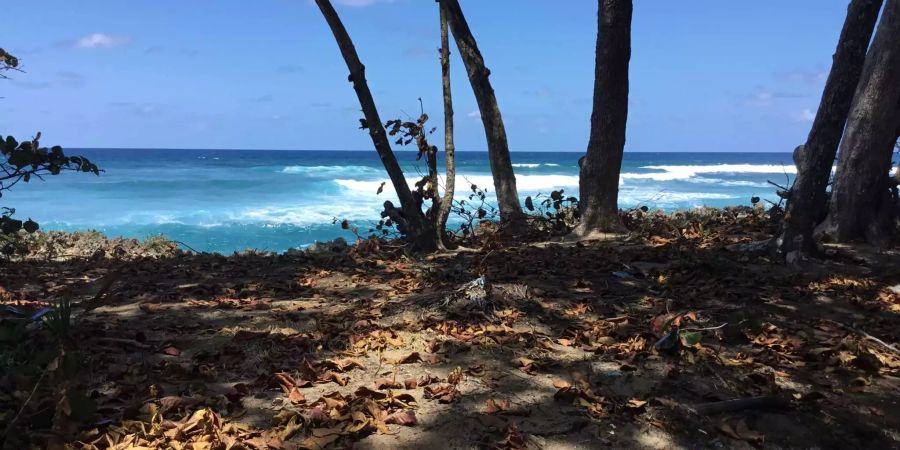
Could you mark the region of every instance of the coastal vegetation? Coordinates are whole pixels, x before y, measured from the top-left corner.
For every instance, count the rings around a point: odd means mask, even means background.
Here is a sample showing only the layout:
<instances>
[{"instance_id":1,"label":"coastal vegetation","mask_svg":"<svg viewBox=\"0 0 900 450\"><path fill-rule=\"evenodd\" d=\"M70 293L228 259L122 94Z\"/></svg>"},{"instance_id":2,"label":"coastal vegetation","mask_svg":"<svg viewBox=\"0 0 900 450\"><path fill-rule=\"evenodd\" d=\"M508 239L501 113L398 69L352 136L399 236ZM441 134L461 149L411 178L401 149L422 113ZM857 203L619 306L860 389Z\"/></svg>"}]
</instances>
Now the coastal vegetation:
<instances>
[{"instance_id":1,"label":"coastal vegetation","mask_svg":"<svg viewBox=\"0 0 900 450\"><path fill-rule=\"evenodd\" d=\"M3 449L146 449L499 448L892 448L900 446L900 348L900 197L892 157L900 135L900 0L851 0L829 74L807 141L793 152L798 176L780 191L782 204L748 199L752 205L667 212L620 207L619 186L628 118L633 1L598 0L592 116L577 196L562 190L520 197L504 123L486 60L458 0L436 0L433 24L441 30L436 70L441 70L444 175L439 174L440 149L428 140L435 128L421 101L418 118L382 120L359 53L331 0L314 0L336 42L363 115L358 127L368 133L388 179L398 204L385 200L379 223L370 228L335 217L357 242L338 239L280 253L252 250L227 255L197 251L161 235L140 241L87 232L41 232L34 221L15 219L11 206L0 215L0 238L8 250L0 263L0 437ZM457 184L451 78L451 37L466 72L484 129L493 186ZM81 156L67 156L61 147L41 148L40 133L26 141L3 135L0 192L67 171L102 174L97 165ZM394 148L413 146L426 168L415 181L401 169ZM0 49L0 77L18 76L19 60Z\"/></svg>"}]
</instances>

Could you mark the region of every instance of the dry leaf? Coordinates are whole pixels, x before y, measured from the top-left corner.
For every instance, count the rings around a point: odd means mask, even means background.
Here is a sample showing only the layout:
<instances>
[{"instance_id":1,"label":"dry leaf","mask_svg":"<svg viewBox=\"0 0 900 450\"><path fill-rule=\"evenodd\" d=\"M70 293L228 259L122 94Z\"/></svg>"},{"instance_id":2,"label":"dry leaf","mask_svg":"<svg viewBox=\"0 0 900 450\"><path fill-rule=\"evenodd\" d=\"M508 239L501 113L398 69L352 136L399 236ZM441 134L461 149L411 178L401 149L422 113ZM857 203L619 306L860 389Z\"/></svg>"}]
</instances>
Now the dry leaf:
<instances>
[{"instance_id":1,"label":"dry leaf","mask_svg":"<svg viewBox=\"0 0 900 450\"><path fill-rule=\"evenodd\" d=\"M391 424L395 424L405 426L413 426L417 424L417 419L414 411L410 410L405 410L403 411L399 411L389 415L384 419L384 423Z\"/></svg>"},{"instance_id":2,"label":"dry leaf","mask_svg":"<svg viewBox=\"0 0 900 450\"><path fill-rule=\"evenodd\" d=\"M510 403L508 400L494 399L488 399L486 402L486 413L491 414L502 411L508 411L510 407Z\"/></svg>"}]
</instances>

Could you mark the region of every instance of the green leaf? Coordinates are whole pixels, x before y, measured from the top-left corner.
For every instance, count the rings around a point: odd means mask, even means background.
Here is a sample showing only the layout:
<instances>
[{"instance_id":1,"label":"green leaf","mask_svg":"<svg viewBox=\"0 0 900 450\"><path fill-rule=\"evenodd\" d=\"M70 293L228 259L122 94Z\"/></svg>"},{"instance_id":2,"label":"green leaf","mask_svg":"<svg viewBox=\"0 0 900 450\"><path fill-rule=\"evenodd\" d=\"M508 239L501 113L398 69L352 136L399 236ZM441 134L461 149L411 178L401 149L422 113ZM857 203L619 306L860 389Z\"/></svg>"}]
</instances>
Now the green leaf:
<instances>
[{"instance_id":1,"label":"green leaf","mask_svg":"<svg viewBox=\"0 0 900 450\"><path fill-rule=\"evenodd\" d=\"M39 228L39 225L34 221L29 218L28 220L23 223L23 227L28 233L32 233L36 232Z\"/></svg>"},{"instance_id":2,"label":"green leaf","mask_svg":"<svg viewBox=\"0 0 900 450\"><path fill-rule=\"evenodd\" d=\"M699 343L702 339L702 332L697 332L681 331L680 336L681 340L684 346L689 347L693 346Z\"/></svg>"}]
</instances>

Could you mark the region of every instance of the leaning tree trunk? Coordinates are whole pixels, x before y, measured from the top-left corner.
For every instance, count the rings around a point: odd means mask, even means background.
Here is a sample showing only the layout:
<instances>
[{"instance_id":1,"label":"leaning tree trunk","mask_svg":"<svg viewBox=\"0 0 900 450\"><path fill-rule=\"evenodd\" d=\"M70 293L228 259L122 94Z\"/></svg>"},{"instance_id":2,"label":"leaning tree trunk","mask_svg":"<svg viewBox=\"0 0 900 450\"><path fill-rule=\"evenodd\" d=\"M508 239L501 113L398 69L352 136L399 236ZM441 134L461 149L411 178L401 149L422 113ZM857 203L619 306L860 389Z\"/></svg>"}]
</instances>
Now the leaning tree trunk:
<instances>
[{"instance_id":1,"label":"leaning tree trunk","mask_svg":"<svg viewBox=\"0 0 900 450\"><path fill-rule=\"evenodd\" d=\"M598 31L596 50L594 96L590 136L586 155L581 166L579 184L581 200L581 222L575 231L576 235L586 237L593 233L625 231L618 213L618 184L626 137L629 83L629 64L631 53L631 26L633 6L631 0L599 0Z\"/></svg>"},{"instance_id":2,"label":"leaning tree trunk","mask_svg":"<svg viewBox=\"0 0 900 450\"><path fill-rule=\"evenodd\" d=\"M372 96L365 78L365 67L361 62L349 35L329 0L315 0L331 29L350 72L348 79L352 82L365 117L363 127L367 128L376 150L390 178L399 200L401 207L399 212L390 202L385 202L385 211L397 224L400 231L408 237L413 248L424 251L434 250L434 233L433 224L427 221L418 203L412 193L401 168L392 150Z\"/></svg>"},{"instance_id":3,"label":"leaning tree trunk","mask_svg":"<svg viewBox=\"0 0 900 450\"><path fill-rule=\"evenodd\" d=\"M438 235L437 241L439 248L446 249L448 243L447 238L446 226L455 193L455 156L453 108L450 79L450 55L448 26L445 8L441 7L442 1L438 0L440 13L441 51L440 59L441 63L443 99L446 178L443 197L436 218L435 230Z\"/></svg>"},{"instance_id":4,"label":"leaning tree trunk","mask_svg":"<svg viewBox=\"0 0 900 450\"><path fill-rule=\"evenodd\" d=\"M478 105L486 136L491 170L502 221L513 230L520 230L524 223L525 216L521 208L504 125L493 88L489 79L490 71L485 67L485 63L457 0L442 0L441 5L445 10L447 19L465 67Z\"/></svg>"},{"instance_id":5,"label":"leaning tree trunk","mask_svg":"<svg viewBox=\"0 0 900 450\"><path fill-rule=\"evenodd\" d=\"M850 4L818 110L806 143L796 148L794 152L794 162L798 169L796 178L788 194L782 233L777 242L779 254L790 260L796 252L813 253L816 249L813 231L827 211L827 185L830 178L834 161L865 61L867 51L883 0L852 0Z\"/></svg>"},{"instance_id":6,"label":"leaning tree trunk","mask_svg":"<svg viewBox=\"0 0 900 450\"><path fill-rule=\"evenodd\" d=\"M890 236L895 208L891 198L889 174L898 118L897 105L900 100L900 0L887 0L872 44L867 56L861 81L857 89L841 146L828 215L820 230L841 243L862 239L872 244L883 245Z\"/></svg>"}]
</instances>

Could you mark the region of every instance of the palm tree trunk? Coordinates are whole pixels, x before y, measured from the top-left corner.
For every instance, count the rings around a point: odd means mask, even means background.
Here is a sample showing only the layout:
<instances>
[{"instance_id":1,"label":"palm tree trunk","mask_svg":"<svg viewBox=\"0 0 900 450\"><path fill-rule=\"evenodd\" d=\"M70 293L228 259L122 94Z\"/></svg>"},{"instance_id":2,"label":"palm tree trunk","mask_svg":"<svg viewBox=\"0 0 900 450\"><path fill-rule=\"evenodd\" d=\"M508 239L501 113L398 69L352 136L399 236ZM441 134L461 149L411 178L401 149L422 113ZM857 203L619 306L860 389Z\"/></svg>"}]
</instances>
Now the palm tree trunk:
<instances>
[{"instance_id":1,"label":"palm tree trunk","mask_svg":"<svg viewBox=\"0 0 900 450\"><path fill-rule=\"evenodd\" d=\"M856 89L862 73L868 47L884 0L852 0L849 7L817 113L806 143L794 150L794 160L798 174L788 194L782 233L777 242L779 254L787 258L792 252L813 253L816 249L813 231L827 211L827 198L826 189Z\"/></svg>"},{"instance_id":2,"label":"palm tree trunk","mask_svg":"<svg viewBox=\"0 0 900 450\"><path fill-rule=\"evenodd\" d=\"M436 219L435 229L438 236L437 240L439 248L446 249L448 243L446 227L455 193L455 156L453 107L450 78L450 57L448 24L445 9L441 5L441 1L439 0L441 44L441 60L444 119L445 154L446 178L443 196Z\"/></svg>"},{"instance_id":3,"label":"palm tree trunk","mask_svg":"<svg viewBox=\"0 0 900 450\"><path fill-rule=\"evenodd\" d=\"M505 128L493 89L489 79L490 71L485 67L485 63L457 0L442 0L441 5L445 9L448 22L466 69L479 109L487 140L489 159L502 222L513 231L521 230L524 225L525 217L521 207L516 186L516 181L512 165Z\"/></svg>"},{"instance_id":4,"label":"palm tree trunk","mask_svg":"<svg viewBox=\"0 0 900 450\"><path fill-rule=\"evenodd\" d=\"M397 217L390 202L386 202L386 212L392 213L393 217L401 219L398 228L408 237L414 249L426 251L434 249L433 226L425 218L411 191L401 168L393 152L370 90L365 79L365 67L361 62L349 35L329 0L315 0L333 33L350 73L348 79L352 82L365 118L362 126L367 128L376 150L390 178L401 205L401 217Z\"/></svg>"},{"instance_id":5,"label":"palm tree trunk","mask_svg":"<svg viewBox=\"0 0 900 450\"><path fill-rule=\"evenodd\" d=\"M840 149L838 165L834 181L827 220L819 227L821 231L839 242L862 240L878 245L884 245L890 236L896 207L891 195L889 174L896 135L896 126L899 120L897 104L900 100L900 0L886 0L884 8L873 42L866 58L861 81L857 89Z\"/></svg>"},{"instance_id":6,"label":"palm tree trunk","mask_svg":"<svg viewBox=\"0 0 900 450\"><path fill-rule=\"evenodd\" d=\"M596 50L594 97L590 136L586 156L583 160L579 180L581 211L581 222L574 233L585 238L593 233L625 231L618 213L618 185L626 137L629 84L629 65L631 53L631 26L633 6L631 0L598 0L598 32Z\"/></svg>"}]
</instances>

